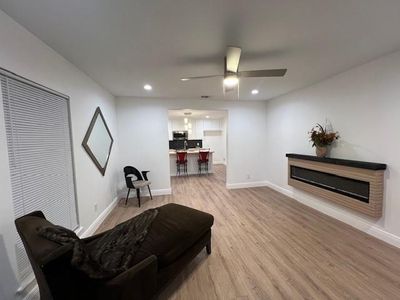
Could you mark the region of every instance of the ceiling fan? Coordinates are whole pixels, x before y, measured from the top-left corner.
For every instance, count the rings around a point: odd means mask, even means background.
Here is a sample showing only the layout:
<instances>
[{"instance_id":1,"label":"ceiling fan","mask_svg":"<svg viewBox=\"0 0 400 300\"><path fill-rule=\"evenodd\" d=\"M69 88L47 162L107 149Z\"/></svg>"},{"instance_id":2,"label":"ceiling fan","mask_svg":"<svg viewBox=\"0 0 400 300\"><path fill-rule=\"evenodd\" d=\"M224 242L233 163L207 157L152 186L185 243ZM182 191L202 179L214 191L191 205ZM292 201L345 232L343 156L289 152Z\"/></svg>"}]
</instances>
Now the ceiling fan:
<instances>
[{"instance_id":1,"label":"ceiling fan","mask_svg":"<svg viewBox=\"0 0 400 300\"><path fill-rule=\"evenodd\" d=\"M239 78L248 77L281 77L285 75L288 69L273 69L259 70L239 71L239 65L241 53L241 48L237 47L229 46L227 48L227 52L225 58L224 75L214 75L191 77L185 77L180 79L183 81L187 81L197 79L201 79L217 77L223 77L224 92L228 92L234 90L239 83Z\"/></svg>"}]
</instances>

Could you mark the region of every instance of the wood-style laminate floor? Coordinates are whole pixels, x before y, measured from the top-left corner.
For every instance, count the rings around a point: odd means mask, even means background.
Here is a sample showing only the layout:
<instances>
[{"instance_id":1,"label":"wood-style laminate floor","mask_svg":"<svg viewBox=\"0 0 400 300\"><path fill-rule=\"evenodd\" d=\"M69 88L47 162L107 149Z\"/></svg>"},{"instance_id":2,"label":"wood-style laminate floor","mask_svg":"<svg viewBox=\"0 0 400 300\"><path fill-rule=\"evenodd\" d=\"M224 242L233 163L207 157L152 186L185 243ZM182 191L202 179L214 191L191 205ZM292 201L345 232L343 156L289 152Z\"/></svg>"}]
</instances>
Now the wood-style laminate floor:
<instances>
[{"instance_id":1,"label":"wood-style laminate floor","mask_svg":"<svg viewBox=\"0 0 400 300\"><path fill-rule=\"evenodd\" d=\"M209 212L215 216L212 239L213 253L207 257L205 250L174 280L162 294L161 299L400 299L400 250L382 242L343 223L322 214L266 187L231 190L225 188L225 168L217 165L215 175L172 178L173 195L153 197L155 200L143 199L140 210L134 197L125 208L123 199L103 223L99 231L107 229L149 208L158 206L171 202L182 204Z\"/></svg>"}]
</instances>

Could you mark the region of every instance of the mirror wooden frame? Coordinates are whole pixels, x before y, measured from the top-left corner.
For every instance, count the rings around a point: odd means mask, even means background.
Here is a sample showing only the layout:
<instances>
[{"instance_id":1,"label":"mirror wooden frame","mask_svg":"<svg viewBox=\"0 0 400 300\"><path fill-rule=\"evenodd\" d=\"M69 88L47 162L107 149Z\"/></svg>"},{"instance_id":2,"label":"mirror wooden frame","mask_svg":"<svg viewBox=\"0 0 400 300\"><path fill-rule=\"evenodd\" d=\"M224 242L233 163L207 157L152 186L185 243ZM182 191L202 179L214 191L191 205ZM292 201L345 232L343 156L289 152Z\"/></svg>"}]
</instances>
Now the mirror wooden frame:
<instances>
[{"instance_id":1,"label":"mirror wooden frame","mask_svg":"<svg viewBox=\"0 0 400 300\"><path fill-rule=\"evenodd\" d=\"M101 111L100 107L97 107L95 112L93 116L88 129L82 142L82 145L102 175L104 176L108 163L114 141L110 131L108 127L104 117ZM96 122L98 117L100 117L104 125L111 140L111 141L106 162L105 163L104 167L102 166L101 165L95 155L90 148L88 144L88 141L92 132L94 126Z\"/></svg>"}]
</instances>

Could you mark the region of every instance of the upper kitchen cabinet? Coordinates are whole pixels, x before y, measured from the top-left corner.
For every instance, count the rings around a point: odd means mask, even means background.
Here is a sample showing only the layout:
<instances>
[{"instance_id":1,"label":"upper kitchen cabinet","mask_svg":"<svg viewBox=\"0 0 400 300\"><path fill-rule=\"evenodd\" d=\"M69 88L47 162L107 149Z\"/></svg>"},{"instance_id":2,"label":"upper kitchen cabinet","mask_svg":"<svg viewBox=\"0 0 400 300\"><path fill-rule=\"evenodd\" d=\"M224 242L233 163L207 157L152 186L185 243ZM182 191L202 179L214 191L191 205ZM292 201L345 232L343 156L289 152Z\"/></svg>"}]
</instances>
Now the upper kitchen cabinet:
<instances>
[{"instance_id":1,"label":"upper kitchen cabinet","mask_svg":"<svg viewBox=\"0 0 400 300\"><path fill-rule=\"evenodd\" d=\"M172 131L181 131L185 130L185 126L184 119L182 118L178 118L180 119L171 119L171 123Z\"/></svg>"},{"instance_id":2,"label":"upper kitchen cabinet","mask_svg":"<svg viewBox=\"0 0 400 300\"><path fill-rule=\"evenodd\" d=\"M218 119L207 119L203 121L205 122L204 123L203 130L222 130L222 120Z\"/></svg>"},{"instance_id":3,"label":"upper kitchen cabinet","mask_svg":"<svg viewBox=\"0 0 400 300\"><path fill-rule=\"evenodd\" d=\"M173 132L172 125L172 120L168 120L168 134L169 140L173 140L173 135L172 130Z\"/></svg>"},{"instance_id":4,"label":"upper kitchen cabinet","mask_svg":"<svg viewBox=\"0 0 400 300\"><path fill-rule=\"evenodd\" d=\"M174 131L187 131L188 133L188 138L191 139L197 139L196 120L195 120L188 118L187 119L185 123L185 118L173 118L175 119L170 119L168 124L169 136L170 140L174 139L173 138L172 133Z\"/></svg>"},{"instance_id":5,"label":"upper kitchen cabinet","mask_svg":"<svg viewBox=\"0 0 400 300\"><path fill-rule=\"evenodd\" d=\"M171 140L173 139L172 132L175 131L188 131L188 139L204 139L204 131L223 131L223 127L224 121L223 119L201 119L187 118L187 122L185 122L184 118L174 118L169 120L168 125L169 139Z\"/></svg>"},{"instance_id":6,"label":"upper kitchen cabinet","mask_svg":"<svg viewBox=\"0 0 400 300\"><path fill-rule=\"evenodd\" d=\"M195 123L196 123L196 128L195 133L196 139L203 139L204 121L201 119L197 119Z\"/></svg>"}]
</instances>

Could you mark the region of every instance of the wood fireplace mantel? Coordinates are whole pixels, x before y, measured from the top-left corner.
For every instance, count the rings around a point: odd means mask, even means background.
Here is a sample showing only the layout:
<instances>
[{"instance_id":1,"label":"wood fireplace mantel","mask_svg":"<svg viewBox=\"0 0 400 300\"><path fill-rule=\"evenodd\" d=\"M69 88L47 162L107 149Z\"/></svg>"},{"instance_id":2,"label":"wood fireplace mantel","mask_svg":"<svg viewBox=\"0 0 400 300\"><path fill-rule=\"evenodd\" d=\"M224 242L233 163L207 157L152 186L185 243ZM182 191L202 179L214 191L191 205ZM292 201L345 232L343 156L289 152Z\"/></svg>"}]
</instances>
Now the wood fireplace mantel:
<instances>
[{"instance_id":1,"label":"wood fireplace mantel","mask_svg":"<svg viewBox=\"0 0 400 300\"><path fill-rule=\"evenodd\" d=\"M384 182L384 172L386 169L386 164L341 159L329 158L321 158L313 156L297 154L285 154L288 158L288 184L292 186L355 210L373 217L379 217L382 215Z\"/></svg>"}]
</instances>

